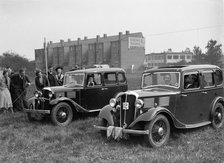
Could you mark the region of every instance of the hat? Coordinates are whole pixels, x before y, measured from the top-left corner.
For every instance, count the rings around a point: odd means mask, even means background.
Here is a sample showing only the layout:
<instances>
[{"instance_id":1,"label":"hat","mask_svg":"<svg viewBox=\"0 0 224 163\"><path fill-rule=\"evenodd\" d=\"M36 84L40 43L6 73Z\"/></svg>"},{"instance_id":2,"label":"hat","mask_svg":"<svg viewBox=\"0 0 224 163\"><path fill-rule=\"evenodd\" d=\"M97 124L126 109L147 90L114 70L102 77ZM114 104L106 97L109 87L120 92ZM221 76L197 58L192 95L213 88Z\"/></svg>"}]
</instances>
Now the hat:
<instances>
[{"instance_id":1,"label":"hat","mask_svg":"<svg viewBox=\"0 0 224 163\"><path fill-rule=\"evenodd\" d=\"M57 66L55 70L57 71L59 69L63 70L64 69L60 66L58 66L58 68Z\"/></svg>"},{"instance_id":2,"label":"hat","mask_svg":"<svg viewBox=\"0 0 224 163\"><path fill-rule=\"evenodd\" d=\"M36 77L39 73L40 72L42 71L40 69L36 69L35 71Z\"/></svg>"}]
</instances>

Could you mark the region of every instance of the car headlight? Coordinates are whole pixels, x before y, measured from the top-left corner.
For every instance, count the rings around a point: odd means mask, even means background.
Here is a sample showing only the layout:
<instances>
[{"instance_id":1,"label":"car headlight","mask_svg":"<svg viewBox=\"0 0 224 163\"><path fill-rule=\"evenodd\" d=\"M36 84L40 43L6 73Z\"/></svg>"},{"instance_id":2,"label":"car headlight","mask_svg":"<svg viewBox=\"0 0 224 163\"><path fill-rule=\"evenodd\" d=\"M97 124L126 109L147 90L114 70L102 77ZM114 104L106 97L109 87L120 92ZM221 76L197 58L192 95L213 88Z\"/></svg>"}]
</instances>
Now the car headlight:
<instances>
[{"instance_id":1,"label":"car headlight","mask_svg":"<svg viewBox=\"0 0 224 163\"><path fill-rule=\"evenodd\" d=\"M142 108L144 104L143 100L139 99L137 99L135 103L135 107L138 109Z\"/></svg>"},{"instance_id":2,"label":"car headlight","mask_svg":"<svg viewBox=\"0 0 224 163\"><path fill-rule=\"evenodd\" d=\"M53 97L53 92L50 91L48 94L48 97L51 98Z\"/></svg>"},{"instance_id":3,"label":"car headlight","mask_svg":"<svg viewBox=\"0 0 224 163\"><path fill-rule=\"evenodd\" d=\"M110 102L109 103L111 107L115 107L116 103L116 99L114 98L110 99Z\"/></svg>"},{"instance_id":4,"label":"car headlight","mask_svg":"<svg viewBox=\"0 0 224 163\"><path fill-rule=\"evenodd\" d=\"M35 97L37 98L41 96L42 96L42 92L38 91L35 91L34 94Z\"/></svg>"}]
</instances>

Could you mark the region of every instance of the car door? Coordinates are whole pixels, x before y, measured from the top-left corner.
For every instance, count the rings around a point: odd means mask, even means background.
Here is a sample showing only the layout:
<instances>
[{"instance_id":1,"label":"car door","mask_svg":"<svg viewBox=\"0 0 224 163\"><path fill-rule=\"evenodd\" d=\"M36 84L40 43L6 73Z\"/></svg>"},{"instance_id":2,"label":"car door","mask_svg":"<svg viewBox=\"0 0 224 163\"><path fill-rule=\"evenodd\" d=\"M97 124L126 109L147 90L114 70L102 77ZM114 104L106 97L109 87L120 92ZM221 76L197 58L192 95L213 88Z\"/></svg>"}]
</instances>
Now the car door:
<instances>
[{"instance_id":1,"label":"car door","mask_svg":"<svg viewBox=\"0 0 224 163\"><path fill-rule=\"evenodd\" d=\"M104 102L102 104L102 99L104 90L102 88L102 74L100 73L90 73L86 75L85 89L82 90L81 95L81 103L82 107L83 107L88 110L96 110L100 109L105 105ZM94 84L89 85L88 83L90 78L92 78L94 82Z\"/></svg>"},{"instance_id":2,"label":"car door","mask_svg":"<svg viewBox=\"0 0 224 163\"><path fill-rule=\"evenodd\" d=\"M178 101L177 106L175 112L175 117L181 122L185 124L193 124L198 123L201 121L200 118L200 108L202 107L201 94L201 90L199 80L199 73L198 71L194 71L192 72L188 72L183 74L182 81L183 79L182 86L182 90L179 99L179 103ZM192 78L191 77L193 78L192 86L187 87L190 84L188 80L188 78Z\"/></svg>"},{"instance_id":3,"label":"car door","mask_svg":"<svg viewBox=\"0 0 224 163\"><path fill-rule=\"evenodd\" d=\"M104 72L103 77L103 83L104 83L102 88L103 90L103 95L102 99L103 103L108 104L110 99L114 97L117 93L128 90L127 89L127 82L124 73L120 72Z\"/></svg>"},{"instance_id":4,"label":"car door","mask_svg":"<svg viewBox=\"0 0 224 163\"><path fill-rule=\"evenodd\" d=\"M210 70L203 70L205 71L201 71L201 81L202 85L201 100L202 101L204 102L201 102L200 112L202 120L203 121L208 121L210 117L210 113L211 105L213 101L218 93L217 91L217 87L215 87L214 75L214 71Z\"/></svg>"}]
</instances>

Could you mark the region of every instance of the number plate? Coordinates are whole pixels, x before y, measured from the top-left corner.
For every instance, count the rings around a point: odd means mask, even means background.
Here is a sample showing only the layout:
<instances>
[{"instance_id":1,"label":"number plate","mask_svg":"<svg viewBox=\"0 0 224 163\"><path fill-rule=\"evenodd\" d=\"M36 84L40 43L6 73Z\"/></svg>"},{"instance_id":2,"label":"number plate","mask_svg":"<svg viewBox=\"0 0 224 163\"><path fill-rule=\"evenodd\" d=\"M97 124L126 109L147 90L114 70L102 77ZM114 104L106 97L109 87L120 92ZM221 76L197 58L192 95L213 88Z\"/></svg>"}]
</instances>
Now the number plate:
<instances>
[{"instance_id":1,"label":"number plate","mask_svg":"<svg viewBox=\"0 0 224 163\"><path fill-rule=\"evenodd\" d=\"M128 102L124 102L123 105L123 110L128 110L129 108L129 103Z\"/></svg>"}]
</instances>

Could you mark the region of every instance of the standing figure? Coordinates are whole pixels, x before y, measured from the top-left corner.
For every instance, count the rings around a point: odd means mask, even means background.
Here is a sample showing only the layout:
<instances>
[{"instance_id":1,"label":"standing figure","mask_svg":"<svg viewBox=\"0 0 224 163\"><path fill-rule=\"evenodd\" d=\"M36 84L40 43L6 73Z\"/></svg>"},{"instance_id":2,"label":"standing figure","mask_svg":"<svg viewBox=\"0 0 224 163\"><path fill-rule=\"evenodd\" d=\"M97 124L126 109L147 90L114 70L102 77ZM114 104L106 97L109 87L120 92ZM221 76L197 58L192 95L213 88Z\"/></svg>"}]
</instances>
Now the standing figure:
<instances>
[{"instance_id":1,"label":"standing figure","mask_svg":"<svg viewBox=\"0 0 224 163\"><path fill-rule=\"evenodd\" d=\"M43 73L39 70L36 70L35 84L36 88L38 91L42 91L43 88L47 86L48 86L48 80L46 76L42 74Z\"/></svg>"},{"instance_id":2,"label":"standing figure","mask_svg":"<svg viewBox=\"0 0 224 163\"><path fill-rule=\"evenodd\" d=\"M55 76L57 83L58 86L62 86L63 85L64 75L62 74L62 70L63 68L59 66L59 67L56 68L56 75Z\"/></svg>"},{"instance_id":3,"label":"standing figure","mask_svg":"<svg viewBox=\"0 0 224 163\"><path fill-rule=\"evenodd\" d=\"M53 67L49 67L48 70L48 76L49 86L56 86L57 85L56 82L55 75L54 77L53 71Z\"/></svg>"},{"instance_id":4,"label":"standing figure","mask_svg":"<svg viewBox=\"0 0 224 163\"><path fill-rule=\"evenodd\" d=\"M19 72L19 74L14 74L11 78L11 88L14 94L13 97L13 107L15 110L16 111L22 111L24 107L25 108L28 108L28 105L26 100L26 96L27 92L26 89L30 84L30 82L28 78L25 74L25 69L20 69Z\"/></svg>"},{"instance_id":5,"label":"standing figure","mask_svg":"<svg viewBox=\"0 0 224 163\"><path fill-rule=\"evenodd\" d=\"M8 110L10 108L12 108L12 101L11 96L9 91L10 85L10 78L8 76L8 71L6 70L3 71L3 75L0 79L0 108L1 112L5 110L5 109Z\"/></svg>"}]
</instances>

